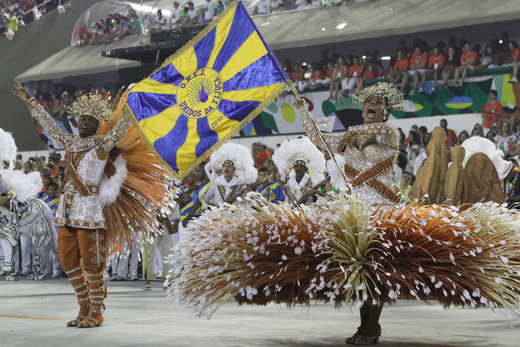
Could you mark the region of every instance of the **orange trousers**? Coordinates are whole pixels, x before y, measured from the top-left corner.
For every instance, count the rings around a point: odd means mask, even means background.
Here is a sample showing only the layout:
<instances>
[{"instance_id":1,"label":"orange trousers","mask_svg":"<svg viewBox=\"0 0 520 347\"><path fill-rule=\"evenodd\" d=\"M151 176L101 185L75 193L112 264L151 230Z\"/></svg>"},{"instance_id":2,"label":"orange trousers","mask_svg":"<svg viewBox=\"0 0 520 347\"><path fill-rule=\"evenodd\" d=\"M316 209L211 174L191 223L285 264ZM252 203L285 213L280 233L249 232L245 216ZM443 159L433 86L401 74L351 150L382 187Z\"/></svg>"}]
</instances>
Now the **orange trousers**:
<instances>
[{"instance_id":1,"label":"orange trousers","mask_svg":"<svg viewBox=\"0 0 520 347\"><path fill-rule=\"evenodd\" d=\"M58 236L58 252L61 259L62 266L65 271L69 271L77 267L82 263L84 271L88 274L98 274L103 272L105 268L106 262L105 235L106 229L81 229L68 226L60 226Z\"/></svg>"}]
</instances>

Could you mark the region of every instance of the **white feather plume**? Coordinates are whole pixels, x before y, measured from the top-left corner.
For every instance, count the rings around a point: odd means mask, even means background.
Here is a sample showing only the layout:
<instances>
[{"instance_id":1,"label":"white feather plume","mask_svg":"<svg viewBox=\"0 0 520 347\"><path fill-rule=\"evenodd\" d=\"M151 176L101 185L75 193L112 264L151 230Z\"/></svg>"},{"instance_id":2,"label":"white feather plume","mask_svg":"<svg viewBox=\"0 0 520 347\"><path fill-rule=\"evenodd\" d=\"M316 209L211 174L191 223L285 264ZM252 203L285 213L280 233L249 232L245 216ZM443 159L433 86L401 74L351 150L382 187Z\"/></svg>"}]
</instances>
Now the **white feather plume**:
<instances>
[{"instance_id":1,"label":"white feather plume","mask_svg":"<svg viewBox=\"0 0 520 347\"><path fill-rule=\"evenodd\" d=\"M99 199L102 207L110 205L114 203L119 195L122 186L125 181L128 174L128 170L126 165L126 161L120 154L113 163L116 169L115 173L112 177L108 178L104 174L100 184L99 195Z\"/></svg>"},{"instance_id":2,"label":"white feather plume","mask_svg":"<svg viewBox=\"0 0 520 347\"><path fill-rule=\"evenodd\" d=\"M330 176L331 177L331 181L330 182L333 187L340 188L345 188L345 183L342 177L342 173L343 173L344 176L344 172L341 173L338 170L332 161L332 160L329 159L326 164L327 172ZM336 161L340 169L340 170L344 170L345 162L346 162L344 156L336 153L337 154L334 154Z\"/></svg>"},{"instance_id":3,"label":"white feather plume","mask_svg":"<svg viewBox=\"0 0 520 347\"><path fill-rule=\"evenodd\" d=\"M7 132L0 128L0 158L2 171L5 170L13 170L14 166L14 161L16 158L17 147L11 133ZM7 168L4 168L4 161L10 162Z\"/></svg>"},{"instance_id":4,"label":"white feather plume","mask_svg":"<svg viewBox=\"0 0 520 347\"><path fill-rule=\"evenodd\" d=\"M33 172L29 174L25 174L20 170L15 170L3 173L2 177L14 188L16 194L14 200L19 201L17 202L25 203L36 196L42 189L43 186L40 174L39 172Z\"/></svg>"}]
</instances>

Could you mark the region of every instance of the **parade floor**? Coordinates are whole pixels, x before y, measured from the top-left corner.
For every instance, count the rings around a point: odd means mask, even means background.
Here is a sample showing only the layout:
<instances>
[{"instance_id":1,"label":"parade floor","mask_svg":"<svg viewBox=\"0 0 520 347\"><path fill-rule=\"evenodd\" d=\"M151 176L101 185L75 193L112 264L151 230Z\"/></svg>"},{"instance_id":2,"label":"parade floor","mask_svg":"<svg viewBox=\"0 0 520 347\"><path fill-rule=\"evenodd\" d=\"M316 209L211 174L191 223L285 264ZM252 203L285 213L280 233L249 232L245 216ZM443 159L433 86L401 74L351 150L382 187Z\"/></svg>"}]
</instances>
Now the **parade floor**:
<instances>
[{"instance_id":1,"label":"parade floor","mask_svg":"<svg viewBox=\"0 0 520 347\"><path fill-rule=\"evenodd\" d=\"M7 346L337 346L345 346L344 338L356 330L358 319L358 311L347 308L335 309L332 304L319 304L309 307L296 307L291 309L278 305L270 305L266 307L240 306L234 302L229 302L219 309L210 320L196 317L187 310L176 307L172 309L161 286L162 282L153 282L153 291L143 292L144 281L109 282L109 296L106 302L105 325L100 328L82 329L65 327L66 322L75 316L78 308L70 284L63 278L32 282L20 277L18 282L5 282L4 277L0 283L0 346ZM456 309L444 310L436 302L431 307L422 302L400 302L384 309L381 320L383 333L378 346L520 346L520 318L516 316L509 318L500 311L494 317L489 309Z\"/></svg>"}]
</instances>

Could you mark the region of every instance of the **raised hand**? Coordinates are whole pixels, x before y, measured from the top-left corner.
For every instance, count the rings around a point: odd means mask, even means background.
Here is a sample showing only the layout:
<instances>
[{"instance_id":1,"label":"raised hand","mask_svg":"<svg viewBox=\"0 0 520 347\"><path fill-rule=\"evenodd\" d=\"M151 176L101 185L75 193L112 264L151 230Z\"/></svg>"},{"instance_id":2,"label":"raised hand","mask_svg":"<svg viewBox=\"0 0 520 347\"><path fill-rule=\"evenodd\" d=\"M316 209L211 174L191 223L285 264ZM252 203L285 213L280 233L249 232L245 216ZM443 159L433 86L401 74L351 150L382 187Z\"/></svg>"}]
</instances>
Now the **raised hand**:
<instances>
[{"instance_id":1,"label":"raised hand","mask_svg":"<svg viewBox=\"0 0 520 347\"><path fill-rule=\"evenodd\" d=\"M18 83L14 85L14 90L12 90L12 93L16 96L23 100L25 102L26 102L32 97L22 85L23 84Z\"/></svg>"},{"instance_id":2,"label":"raised hand","mask_svg":"<svg viewBox=\"0 0 520 347\"><path fill-rule=\"evenodd\" d=\"M338 144L338 146L336 150L338 153L342 153L345 146L345 145L349 145L349 147L352 147L354 138L351 132L349 131L347 131L344 135L343 137Z\"/></svg>"}]
</instances>

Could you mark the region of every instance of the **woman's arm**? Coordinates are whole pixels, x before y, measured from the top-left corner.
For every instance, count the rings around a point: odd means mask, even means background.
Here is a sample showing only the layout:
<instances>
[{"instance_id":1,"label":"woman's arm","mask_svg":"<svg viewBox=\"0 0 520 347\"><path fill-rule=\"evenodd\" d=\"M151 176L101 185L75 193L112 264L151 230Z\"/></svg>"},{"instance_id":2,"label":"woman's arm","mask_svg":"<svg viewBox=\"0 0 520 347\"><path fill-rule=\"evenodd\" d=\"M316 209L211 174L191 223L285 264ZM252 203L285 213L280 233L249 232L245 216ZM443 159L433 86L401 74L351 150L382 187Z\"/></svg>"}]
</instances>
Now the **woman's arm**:
<instances>
[{"instance_id":1,"label":"woman's arm","mask_svg":"<svg viewBox=\"0 0 520 347\"><path fill-rule=\"evenodd\" d=\"M319 136L319 130L313 124L312 116L309 112L307 103L303 100L302 100L295 104L295 105L301 113L301 118L307 135L313 144L322 150L325 147ZM343 134L332 135L330 134L322 134L325 141L329 147L333 152L340 152L342 148L338 149L339 143L343 137Z\"/></svg>"}]
</instances>

